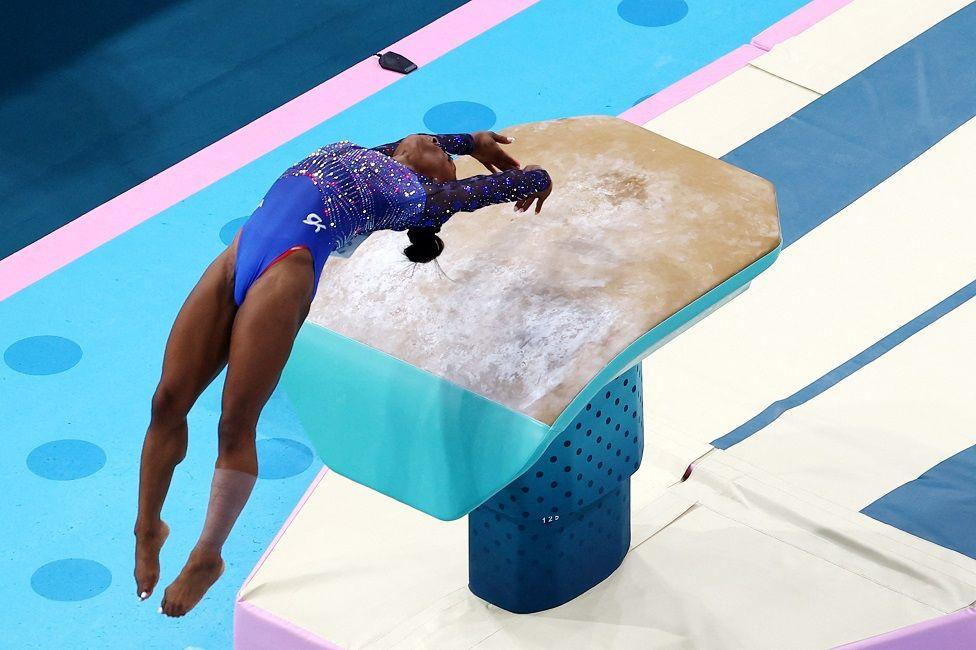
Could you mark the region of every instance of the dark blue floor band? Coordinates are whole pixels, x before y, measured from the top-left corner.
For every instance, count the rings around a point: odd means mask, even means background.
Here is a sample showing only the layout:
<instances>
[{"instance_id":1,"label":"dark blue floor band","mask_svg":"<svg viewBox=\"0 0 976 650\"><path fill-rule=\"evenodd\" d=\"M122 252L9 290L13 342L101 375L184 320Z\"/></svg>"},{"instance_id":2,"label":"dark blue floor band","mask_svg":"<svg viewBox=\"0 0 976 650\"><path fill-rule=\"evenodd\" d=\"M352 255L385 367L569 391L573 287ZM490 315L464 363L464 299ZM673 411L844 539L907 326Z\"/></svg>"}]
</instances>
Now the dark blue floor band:
<instances>
[{"instance_id":1,"label":"dark blue floor band","mask_svg":"<svg viewBox=\"0 0 976 650\"><path fill-rule=\"evenodd\" d=\"M970 63L976 56L976 4L969 5L787 120L727 155L724 159L770 179L776 184L783 223L784 247L790 245L926 151L945 136L976 115L976 67ZM976 559L976 445L936 465L920 477L893 490L862 510L864 514L928 541ZM874 361L976 295L975 280L786 399L779 400L748 421L711 444L725 450L764 428L789 410L802 405Z\"/></svg>"},{"instance_id":2,"label":"dark blue floor band","mask_svg":"<svg viewBox=\"0 0 976 650\"><path fill-rule=\"evenodd\" d=\"M949 17L787 119L724 156L723 160L767 178L776 186L783 231L784 249L899 170L976 114L976 37L976 2Z\"/></svg>"},{"instance_id":3,"label":"dark blue floor band","mask_svg":"<svg viewBox=\"0 0 976 650\"><path fill-rule=\"evenodd\" d=\"M724 160L770 179L776 184L785 248L885 180L976 114L976 66L970 65L976 56L976 4L972 4L935 26L792 116L725 156ZM747 422L711 443L724 450L766 427L787 410L799 406L863 367L972 296L972 284L967 286L791 396L774 403Z\"/></svg>"},{"instance_id":4,"label":"dark blue floor band","mask_svg":"<svg viewBox=\"0 0 976 650\"><path fill-rule=\"evenodd\" d=\"M862 510L864 514L916 536L976 559L976 459L976 445L943 461L914 480L895 489Z\"/></svg>"}]
</instances>

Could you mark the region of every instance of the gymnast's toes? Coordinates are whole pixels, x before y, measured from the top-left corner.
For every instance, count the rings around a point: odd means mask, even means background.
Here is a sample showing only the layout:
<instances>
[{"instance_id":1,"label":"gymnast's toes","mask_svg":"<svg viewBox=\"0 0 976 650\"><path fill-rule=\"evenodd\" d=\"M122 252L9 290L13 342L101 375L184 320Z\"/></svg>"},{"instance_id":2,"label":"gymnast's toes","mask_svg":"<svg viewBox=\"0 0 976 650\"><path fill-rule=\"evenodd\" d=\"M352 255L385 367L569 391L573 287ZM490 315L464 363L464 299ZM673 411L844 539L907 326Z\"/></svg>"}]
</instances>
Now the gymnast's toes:
<instances>
[{"instance_id":1,"label":"gymnast's toes","mask_svg":"<svg viewBox=\"0 0 976 650\"><path fill-rule=\"evenodd\" d=\"M160 520L156 525L136 530L136 545L134 574L136 585L137 594L140 600L145 600L151 595L159 579L159 553L169 534L169 529L165 522Z\"/></svg>"},{"instance_id":2,"label":"gymnast's toes","mask_svg":"<svg viewBox=\"0 0 976 650\"><path fill-rule=\"evenodd\" d=\"M178 577L165 591L163 600L159 612L172 617L179 617L184 615L197 605L209 589L223 573L224 564L219 556L196 557L192 554Z\"/></svg>"}]
</instances>

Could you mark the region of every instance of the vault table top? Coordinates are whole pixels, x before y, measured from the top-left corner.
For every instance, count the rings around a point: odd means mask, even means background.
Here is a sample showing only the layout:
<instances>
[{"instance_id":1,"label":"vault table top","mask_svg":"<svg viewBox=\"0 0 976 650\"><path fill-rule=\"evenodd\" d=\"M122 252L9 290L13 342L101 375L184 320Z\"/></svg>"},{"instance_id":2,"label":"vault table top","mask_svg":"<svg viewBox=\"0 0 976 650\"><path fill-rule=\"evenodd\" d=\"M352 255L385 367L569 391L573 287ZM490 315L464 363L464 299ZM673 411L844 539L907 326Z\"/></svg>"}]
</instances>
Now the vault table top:
<instances>
[{"instance_id":1,"label":"vault table top","mask_svg":"<svg viewBox=\"0 0 976 650\"><path fill-rule=\"evenodd\" d=\"M402 255L406 235L389 231L374 233L350 259L329 259L307 320L383 352L547 425L553 424L585 386L631 344L690 303L778 247L780 236L774 189L768 181L615 117L591 116L519 125L503 131L517 140L506 148L523 164L538 163L550 173L555 189L540 214L516 214L511 203L454 215L440 233L447 247L438 260L444 273L433 264L412 266ZM486 172L473 158L457 158L458 178Z\"/></svg>"}]
</instances>

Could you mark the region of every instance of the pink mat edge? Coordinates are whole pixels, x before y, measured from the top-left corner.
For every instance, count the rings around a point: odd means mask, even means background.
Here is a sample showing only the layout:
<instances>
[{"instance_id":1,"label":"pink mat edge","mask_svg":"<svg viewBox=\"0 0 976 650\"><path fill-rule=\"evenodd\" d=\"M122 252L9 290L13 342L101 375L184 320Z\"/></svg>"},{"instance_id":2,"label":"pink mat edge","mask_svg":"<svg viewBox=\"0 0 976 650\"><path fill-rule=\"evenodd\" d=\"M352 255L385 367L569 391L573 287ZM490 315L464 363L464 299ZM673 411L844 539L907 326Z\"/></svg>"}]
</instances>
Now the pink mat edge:
<instances>
[{"instance_id":1,"label":"pink mat edge","mask_svg":"<svg viewBox=\"0 0 976 650\"><path fill-rule=\"evenodd\" d=\"M342 648L318 636L299 626L246 602L237 602L234 609L234 650L266 650L270 648L285 650L342 650Z\"/></svg>"},{"instance_id":2,"label":"pink mat edge","mask_svg":"<svg viewBox=\"0 0 976 650\"><path fill-rule=\"evenodd\" d=\"M619 117L640 125L644 124L697 94L745 66L750 61L763 54L762 50L751 45L743 45L661 90L642 102L622 113Z\"/></svg>"},{"instance_id":3,"label":"pink mat edge","mask_svg":"<svg viewBox=\"0 0 976 650\"><path fill-rule=\"evenodd\" d=\"M799 34L854 0L813 0L754 37L749 44L743 45L667 87L621 114L620 117L641 126L747 65L751 61L772 49L776 45Z\"/></svg>"},{"instance_id":4,"label":"pink mat edge","mask_svg":"<svg viewBox=\"0 0 976 650\"><path fill-rule=\"evenodd\" d=\"M402 75L381 69L371 56L223 138L0 261L0 302L151 217L396 81ZM419 65L424 65L534 4L540 0L472 0L386 48L397 50Z\"/></svg>"},{"instance_id":5,"label":"pink mat edge","mask_svg":"<svg viewBox=\"0 0 976 650\"><path fill-rule=\"evenodd\" d=\"M972 648L976 647L976 608L971 606L958 611L856 642L841 646L836 650L932 650L937 648L945 650Z\"/></svg>"}]
</instances>

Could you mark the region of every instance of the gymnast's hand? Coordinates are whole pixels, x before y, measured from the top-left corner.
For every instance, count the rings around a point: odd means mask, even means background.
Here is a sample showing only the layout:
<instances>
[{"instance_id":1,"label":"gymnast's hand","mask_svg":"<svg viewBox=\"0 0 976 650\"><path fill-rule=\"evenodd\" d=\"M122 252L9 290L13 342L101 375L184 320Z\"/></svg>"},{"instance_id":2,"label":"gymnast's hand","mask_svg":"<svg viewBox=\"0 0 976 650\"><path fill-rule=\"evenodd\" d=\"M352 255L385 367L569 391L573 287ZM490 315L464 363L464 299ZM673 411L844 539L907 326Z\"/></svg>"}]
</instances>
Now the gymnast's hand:
<instances>
[{"instance_id":1,"label":"gymnast's hand","mask_svg":"<svg viewBox=\"0 0 976 650\"><path fill-rule=\"evenodd\" d=\"M544 201L550 196L552 189L552 182L544 189L516 202L513 209L517 212L524 212L528 210L534 201L537 201L535 209L536 214L540 213ZM543 169L538 165L531 164L526 166L524 169L525 172Z\"/></svg>"},{"instance_id":2,"label":"gymnast's hand","mask_svg":"<svg viewBox=\"0 0 976 650\"><path fill-rule=\"evenodd\" d=\"M480 131L472 134L474 142L474 152L470 155L483 164L490 173L520 168L520 164L501 148L500 144L510 144L514 139L491 131Z\"/></svg>"}]
</instances>

